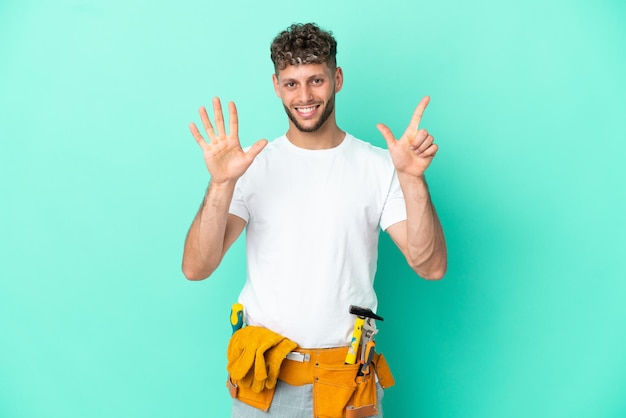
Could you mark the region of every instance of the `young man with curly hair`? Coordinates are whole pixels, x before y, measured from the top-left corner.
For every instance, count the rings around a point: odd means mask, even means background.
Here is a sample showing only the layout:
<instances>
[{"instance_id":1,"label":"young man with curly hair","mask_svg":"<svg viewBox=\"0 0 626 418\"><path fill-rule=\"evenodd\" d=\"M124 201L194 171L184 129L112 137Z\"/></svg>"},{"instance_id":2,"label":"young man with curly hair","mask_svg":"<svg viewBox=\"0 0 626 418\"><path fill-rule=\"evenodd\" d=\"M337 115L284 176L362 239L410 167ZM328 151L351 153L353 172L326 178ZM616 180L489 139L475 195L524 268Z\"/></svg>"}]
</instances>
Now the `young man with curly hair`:
<instances>
[{"instance_id":1,"label":"young man with curly hair","mask_svg":"<svg viewBox=\"0 0 626 418\"><path fill-rule=\"evenodd\" d=\"M200 115L208 141L193 122L190 129L202 151L211 179L201 207L190 228L184 247L183 272L189 280L202 280L212 274L231 245L245 229L248 273L239 301L245 308L245 327L234 333L228 348L229 387L234 398L232 417L382 417L382 389L393 381L382 355L376 354L366 374L359 364L345 364L356 316L349 313L350 304L376 310L377 301L373 286L380 229L388 233L416 274L426 279L442 279L447 267L447 253L442 229L430 197L424 174L438 150L432 135L418 125L430 98L421 99L404 134L397 139L386 125L376 125L387 144L386 150L357 139L339 128L335 116L335 96L343 86L343 73L336 61L337 44L331 33L311 23L292 25L275 38L270 49L275 71L272 77L275 91L281 101L290 122L286 133L273 141L260 140L245 151L239 143L237 111L233 102L228 104L229 122L226 130L220 99L213 98L214 123L210 121L206 108L200 108Z\"/></svg>"}]
</instances>

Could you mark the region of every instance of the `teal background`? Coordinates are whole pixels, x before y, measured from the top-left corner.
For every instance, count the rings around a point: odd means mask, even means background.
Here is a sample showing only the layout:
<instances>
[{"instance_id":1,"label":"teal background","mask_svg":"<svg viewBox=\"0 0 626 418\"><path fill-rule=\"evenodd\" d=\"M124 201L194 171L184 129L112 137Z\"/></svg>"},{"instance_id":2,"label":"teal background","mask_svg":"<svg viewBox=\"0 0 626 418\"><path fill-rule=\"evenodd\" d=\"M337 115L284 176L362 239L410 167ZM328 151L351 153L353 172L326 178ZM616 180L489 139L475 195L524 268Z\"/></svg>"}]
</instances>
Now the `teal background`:
<instances>
[{"instance_id":1,"label":"teal background","mask_svg":"<svg viewBox=\"0 0 626 418\"><path fill-rule=\"evenodd\" d=\"M595 417L626 417L626 306L624 157L626 149L626 3L616 0L494 1L278 1L222 2L182 0L176 2L55 0L0 1L0 418L61 417L227 417L230 403L224 384L229 309L243 283L245 271L243 240L238 241L209 281L186 282L180 270L183 240L209 180L201 155L186 126L215 94L238 103L242 142L248 145L262 137L271 139L285 132L288 122L272 88L268 43L291 22L314 21L334 31L339 43L338 61L345 71L345 88L337 96L338 121L344 129L377 145L385 146L374 124L383 121L400 134L422 95L433 97L422 124L433 133L441 149L427 176L449 245L449 272L442 282L426 282L413 275L387 236L382 236L378 278L379 312L385 319L377 342L393 367L398 385L385 393L386 417Z\"/></svg>"}]
</instances>

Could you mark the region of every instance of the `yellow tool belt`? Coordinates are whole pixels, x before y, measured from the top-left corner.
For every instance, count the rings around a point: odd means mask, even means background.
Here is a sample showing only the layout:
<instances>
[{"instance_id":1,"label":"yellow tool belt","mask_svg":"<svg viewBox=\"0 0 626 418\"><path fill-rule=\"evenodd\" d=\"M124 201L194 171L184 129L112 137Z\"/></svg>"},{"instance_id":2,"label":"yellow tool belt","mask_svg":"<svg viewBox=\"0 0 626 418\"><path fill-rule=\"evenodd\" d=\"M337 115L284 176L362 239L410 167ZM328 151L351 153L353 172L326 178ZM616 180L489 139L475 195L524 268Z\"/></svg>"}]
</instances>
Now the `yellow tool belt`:
<instances>
[{"instance_id":1,"label":"yellow tool belt","mask_svg":"<svg viewBox=\"0 0 626 418\"><path fill-rule=\"evenodd\" d=\"M363 376L356 376L360 365L345 365L345 359L349 347L340 347L325 349L304 349L296 348L281 365L278 379L295 386L313 384L313 409L315 417L326 418L359 418L375 415L378 411L376 388L377 380L384 389L394 385L394 380L387 363L383 355L375 352L370 369L376 372ZM250 388L238 387L233 384L229 378L226 383L232 396L254 407L268 412L274 395L275 388L265 389L259 393L254 392Z\"/></svg>"}]
</instances>

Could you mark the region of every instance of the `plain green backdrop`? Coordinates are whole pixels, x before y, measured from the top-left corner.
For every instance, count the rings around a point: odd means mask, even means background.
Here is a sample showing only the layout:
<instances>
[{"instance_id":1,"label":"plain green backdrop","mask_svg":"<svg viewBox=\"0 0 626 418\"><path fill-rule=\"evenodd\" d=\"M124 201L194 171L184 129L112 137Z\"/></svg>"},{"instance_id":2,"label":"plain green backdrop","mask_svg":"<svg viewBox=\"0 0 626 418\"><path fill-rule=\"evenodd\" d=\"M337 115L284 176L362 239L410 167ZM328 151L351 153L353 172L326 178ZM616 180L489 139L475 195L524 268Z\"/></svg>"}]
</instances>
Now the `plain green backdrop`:
<instances>
[{"instance_id":1,"label":"plain green backdrop","mask_svg":"<svg viewBox=\"0 0 626 418\"><path fill-rule=\"evenodd\" d=\"M431 192L445 229L449 248L449 271L443 281L429 283L413 275L389 239L383 235L376 285L382 317L378 345L387 354L398 384L385 394L386 417L469 418L534 417L626 417L626 252L625 237L626 3L620 0L432 1L197 1L155 2L144 0L1 0L0 15L0 418L229 417L230 401L225 386L225 350L229 336L228 313L246 276L243 239L238 241L209 281L186 282L180 270L183 241L209 179L198 148L186 127L215 94L238 104L243 144L283 134L288 122L271 86L270 39L293 22L313 21L333 31L339 43L338 63L344 68L345 86L336 99L339 125L356 136L384 147L374 123L385 122L400 134L422 95L433 97L421 125L433 133L441 150L427 173Z\"/></svg>"}]
</instances>

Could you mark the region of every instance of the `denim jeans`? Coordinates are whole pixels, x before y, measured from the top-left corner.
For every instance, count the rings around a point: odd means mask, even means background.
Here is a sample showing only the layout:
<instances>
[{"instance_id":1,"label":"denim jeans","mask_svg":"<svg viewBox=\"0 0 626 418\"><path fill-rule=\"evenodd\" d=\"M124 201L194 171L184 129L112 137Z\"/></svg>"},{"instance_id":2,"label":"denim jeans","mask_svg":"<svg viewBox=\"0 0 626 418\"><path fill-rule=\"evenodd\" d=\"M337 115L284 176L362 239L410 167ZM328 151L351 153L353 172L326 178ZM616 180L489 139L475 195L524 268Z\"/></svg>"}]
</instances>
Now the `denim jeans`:
<instances>
[{"instance_id":1,"label":"denim jeans","mask_svg":"<svg viewBox=\"0 0 626 418\"><path fill-rule=\"evenodd\" d=\"M236 399L233 399L232 411L231 418L313 418L312 393L313 385L293 386L279 380L276 385L276 389L271 407L267 413L256 408L250 406ZM378 408L379 411L377 415L372 416L372 418L383 418L382 400L383 396L383 390L381 386L377 384Z\"/></svg>"}]
</instances>

